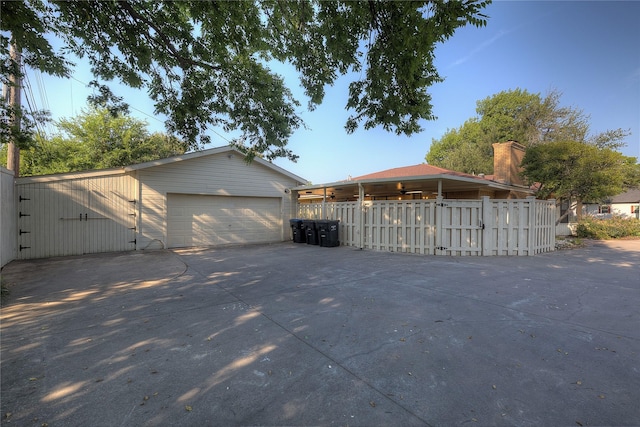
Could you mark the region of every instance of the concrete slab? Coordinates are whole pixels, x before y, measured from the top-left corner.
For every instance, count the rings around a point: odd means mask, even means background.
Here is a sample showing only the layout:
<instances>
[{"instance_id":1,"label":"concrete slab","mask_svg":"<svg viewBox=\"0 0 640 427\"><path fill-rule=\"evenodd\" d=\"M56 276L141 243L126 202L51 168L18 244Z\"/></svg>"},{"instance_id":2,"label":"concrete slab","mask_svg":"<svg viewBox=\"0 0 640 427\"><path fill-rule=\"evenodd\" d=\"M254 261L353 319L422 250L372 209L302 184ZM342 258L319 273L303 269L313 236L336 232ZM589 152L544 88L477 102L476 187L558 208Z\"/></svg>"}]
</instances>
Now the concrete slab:
<instances>
[{"instance_id":1,"label":"concrete slab","mask_svg":"<svg viewBox=\"0 0 640 427\"><path fill-rule=\"evenodd\" d=\"M1 407L3 425L96 426L135 425L488 425L640 425L640 241L593 242L586 247L530 257L452 258L360 251L346 247L330 248L290 243L274 245L110 254L14 262L1 271L12 292L1 313Z\"/></svg>"}]
</instances>

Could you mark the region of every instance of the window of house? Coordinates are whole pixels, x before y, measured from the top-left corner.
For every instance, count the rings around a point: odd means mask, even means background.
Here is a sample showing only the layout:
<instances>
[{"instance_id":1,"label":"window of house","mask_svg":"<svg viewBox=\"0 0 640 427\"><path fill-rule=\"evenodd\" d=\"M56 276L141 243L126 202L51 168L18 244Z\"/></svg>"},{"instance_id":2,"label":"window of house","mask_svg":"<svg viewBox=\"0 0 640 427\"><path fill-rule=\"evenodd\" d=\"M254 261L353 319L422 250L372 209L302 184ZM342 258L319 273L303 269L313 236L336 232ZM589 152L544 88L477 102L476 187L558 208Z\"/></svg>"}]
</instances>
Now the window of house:
<instances>
[{"instance_id":1,"label":"window of house","mask_svg":"<svg viewBox=\"0 0 640 427\"><path fill-rule=\"evenodd\" d=\"M571 222L569 218L573 216L573 212L571 212L567 215L565 215L566 211L571 209L570 202L571 201L565 200L563 199L560 204L560 207L561 223L567 223Z\"/></svg>"},{"instance_id":2,"label":"window of house","mask_svg":"<svg viewBox=\"0 0 640 427\"><path fill-rule=\"evenodd\" d=\"M631 205L631 213L634 214L639 212L640 210L640 205Z\"/></svg>"},{"instance_id":3,"label":"window of house","mask_svg":"<svg viewBox=\"0 0 640 427\"><path fill-rule=\"evenodd\" d=\"M610 214L611 212L611 206L609 205L601 205L599 208L599 213L604 214Z\"/></svg>"}]
</instances>

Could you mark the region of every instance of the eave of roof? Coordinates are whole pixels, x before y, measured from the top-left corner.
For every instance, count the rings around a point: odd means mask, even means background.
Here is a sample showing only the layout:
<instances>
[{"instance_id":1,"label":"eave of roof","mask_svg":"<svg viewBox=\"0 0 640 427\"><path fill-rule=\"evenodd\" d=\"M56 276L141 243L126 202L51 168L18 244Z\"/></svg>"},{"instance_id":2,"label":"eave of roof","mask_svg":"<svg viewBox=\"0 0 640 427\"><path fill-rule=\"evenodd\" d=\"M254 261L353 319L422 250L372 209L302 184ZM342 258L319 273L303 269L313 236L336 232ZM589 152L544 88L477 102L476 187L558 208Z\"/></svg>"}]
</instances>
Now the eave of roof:
<instances>
[{"instance_id":1,"label":"eave of roof","mask_svg":"<svg viewBox=\"0 0 640 427\"><path fill-rule=\"evenodd\" d=\"M403 182L430 181L439 181L437 180L471 183L482 186L503 190L513 190L533 194L533 190L527 187L510 185L471 176L458 176L451 174L439 174L435 175L411 176L382 178L353 180L340 181L324 184L306 185L295 187L291 190L297 191L310 190L316 190L335 187L354 186L369 184L386 183L402 181Z\"/></svg>"}]
</instances>

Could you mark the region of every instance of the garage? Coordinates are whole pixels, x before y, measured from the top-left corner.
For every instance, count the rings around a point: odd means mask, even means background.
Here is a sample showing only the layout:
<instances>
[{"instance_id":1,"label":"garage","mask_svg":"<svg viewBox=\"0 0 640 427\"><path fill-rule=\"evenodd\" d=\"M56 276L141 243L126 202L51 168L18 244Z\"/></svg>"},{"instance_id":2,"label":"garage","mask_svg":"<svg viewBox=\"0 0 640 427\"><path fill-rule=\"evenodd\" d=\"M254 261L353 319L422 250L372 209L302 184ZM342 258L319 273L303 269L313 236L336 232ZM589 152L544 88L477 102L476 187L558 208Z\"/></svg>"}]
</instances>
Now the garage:
<instances>
[{"instance_id":1,"label":"garage","mask_svg":"<svg viewBox=\"0 0 640 427\"><path fill-rule=\"evenodd\" d=\"M13 213L14 221L9 234L15 236L11 245L7 244L8 255L0 254L3 263L15 259L29 259L103 252L278 242L290 239L289 219L295 215L296 201L290 189L302 185L305 180L261 158L246 162L244 154L233 147L224 146L119 168L17 178L11 204L1 208ZM13 185L13 177L9 176L5 181Z\"/></svg>"},{"instance_id":2,"label":"garage","mask_svg":"<svg viewBox=\"0 0 640 427\"><path fill-rule=\"evenodd\" d=\"M168 247L214 246L219 245L273 242L282 240L282 226L281 199L266 197L243 197L179 194L167 194L167 233Z\"/></svg>"}]
</instances>

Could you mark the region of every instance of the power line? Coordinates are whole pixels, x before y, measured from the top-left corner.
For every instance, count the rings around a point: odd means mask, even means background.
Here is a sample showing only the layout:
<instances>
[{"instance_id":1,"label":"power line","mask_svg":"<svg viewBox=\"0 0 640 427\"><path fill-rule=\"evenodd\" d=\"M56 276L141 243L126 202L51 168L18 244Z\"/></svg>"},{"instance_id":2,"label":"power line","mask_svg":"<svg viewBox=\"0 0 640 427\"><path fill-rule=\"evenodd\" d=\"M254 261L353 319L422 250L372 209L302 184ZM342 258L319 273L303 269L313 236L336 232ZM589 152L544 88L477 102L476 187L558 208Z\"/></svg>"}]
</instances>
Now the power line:
<instances>
[{"instance_id":1,"label":"power line","mask_svg":"<svg viewBox=\"0 0 640 427\"><path fill-rule=\"evenodd\" d=\"M42 103L43 109L47 111L50 111L49 101L45 83L41 72L37 70L33 70L36 78L36 83L38 90L40 94L40 98ZM51 121L49 120L45 122L45 126L48 133L51 134L54 132L51 126Z\"/></svg>"},{"instance_id":2,"label":"power line","mask_svg":"<svg viewBox=\"0 0 640 427\"><path fill-rule=\"evenodd\" d=\"M31 114L34 123L36 127L37 132L43 135L45 134L44 129L41 128L41 125L36 116L37 106L33 92L32 86L28 75L25 71L24 67L22 67L23 79L24 97L26 101L28 110Z\"/></svg>"},{"instance_id":3,"label":"power line","mask_svg":"<svg viewBox=\"0 0 640 427\"><path fill-rule=\"evenodd\" d=\"M44 110L50 111L50 106L42 74L34 70L39 93L40 93L40 99ZM36 106L37 106L31 85L29 80L27 79L27 83L30 100L27 97L27 102L31 109L32 113L37 110ZM153 115L133 106L129 105L129 109L149 118L164 125L164 121ZM214 129L207 125L206 130L212 133L227 143L232 143L229 139ZM71 75L69 78L89 88L89 84ZM52 133L49 122L47 124L47 130ZM70 102L73 102L73 93L70 94ZM38 127L38 130L44 134L43 130Z\"/></svg>"}]
</instances>

